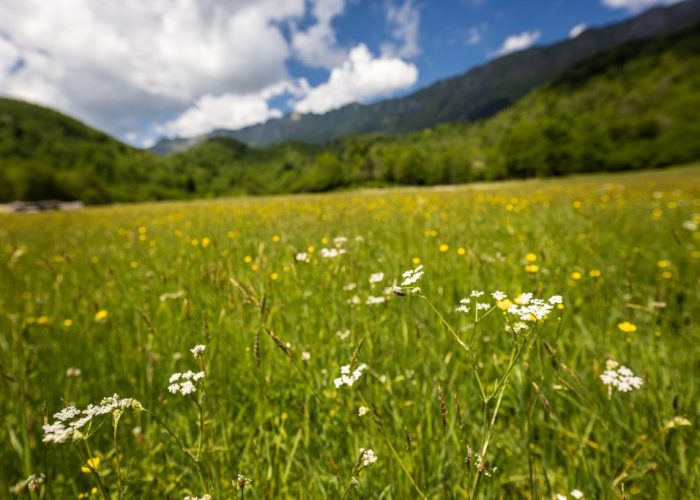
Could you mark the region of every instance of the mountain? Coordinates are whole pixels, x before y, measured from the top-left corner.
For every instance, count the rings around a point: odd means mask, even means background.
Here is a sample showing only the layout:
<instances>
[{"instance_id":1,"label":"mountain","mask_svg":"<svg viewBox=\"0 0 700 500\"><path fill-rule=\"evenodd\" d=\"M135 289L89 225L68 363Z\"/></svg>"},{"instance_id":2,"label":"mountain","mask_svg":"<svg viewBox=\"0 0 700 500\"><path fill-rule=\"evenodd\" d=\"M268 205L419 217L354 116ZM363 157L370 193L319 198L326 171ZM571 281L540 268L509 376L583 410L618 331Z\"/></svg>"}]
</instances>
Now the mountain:
<instances>
[{"instance_id":1,"label":"mountain","mask_svg":"<svg viewBox=\"0 0 700 500\"><path fill-rule=\"evenodd\" d=\"M449 122L469 122L489 117L511 105L531 90L552 80L579 62L632 41L659 37L686 29L700 20L700 1L694 0L651 9L631 19L605 27L588 29L577 37L548 46L536 47L501 57L475 68L460 76L441 81L402 98L382 101L371 105L352 104L324 114L292 114L257 125L234 131L216 131L213 136L231 136L253 145L264 146L290 140L321 144L348 134L380 132L397 133L417 130ZM181 150L183 140L176 140L177 149L170 147L169 140L164 140L152 149L160 154L168 154ZM196 138L194 142L201 142L205 137Z\"/></svg>"}]
</instances>

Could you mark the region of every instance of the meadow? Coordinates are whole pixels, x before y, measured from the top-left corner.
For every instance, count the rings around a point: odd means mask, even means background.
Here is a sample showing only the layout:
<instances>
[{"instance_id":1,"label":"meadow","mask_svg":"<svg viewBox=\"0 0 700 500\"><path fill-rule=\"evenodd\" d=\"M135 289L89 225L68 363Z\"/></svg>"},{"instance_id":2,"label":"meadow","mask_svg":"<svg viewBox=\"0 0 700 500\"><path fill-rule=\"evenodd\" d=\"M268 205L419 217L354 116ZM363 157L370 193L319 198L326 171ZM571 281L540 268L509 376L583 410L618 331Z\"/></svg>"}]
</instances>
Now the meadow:
<instances>
[{"instance_id":1,"label":"meadow","mask_svg":"<svg viewBox=\"0 0 700 500\"><path fill-rule=\"evenodd\" d=\"M461 187L354 191L343 193L105 206L67 213L0 214L0 497L59 498L422 498L690 498L700 490L699 386L700 247L700 165L657 171L485 184Z\"/></svg>"}]
</instances>

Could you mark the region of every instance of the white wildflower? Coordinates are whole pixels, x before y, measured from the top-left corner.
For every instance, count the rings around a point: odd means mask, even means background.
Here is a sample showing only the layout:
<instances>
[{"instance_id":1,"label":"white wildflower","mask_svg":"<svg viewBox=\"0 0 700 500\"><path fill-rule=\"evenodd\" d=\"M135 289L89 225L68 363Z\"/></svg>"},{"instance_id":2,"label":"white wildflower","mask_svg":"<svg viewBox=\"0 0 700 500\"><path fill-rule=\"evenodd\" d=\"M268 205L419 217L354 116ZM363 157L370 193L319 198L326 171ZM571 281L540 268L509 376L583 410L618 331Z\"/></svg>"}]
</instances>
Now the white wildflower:
<instances>
[{"instance_id":1,"label":"white wildflower","mask_svg":"<svg viewBox=\"0 0 700 500\"><path fill-rule=\"evenodd\" d=\"M359 305L361 302L361 300L359 296L358 295L354 295L349 299L348 298L347 303L351 305Z\"/></svg>"},{"instance_id":2,"label":"white wildflower","mask_svg":"<svg viewBox=\"0 0 700 500\"><path fill-rule=\"evenodd\" d=\"M682 227L687 230L693 232L697 230L698 228L698 224L692 220L687 220L682 223Z\"/></svg>"},{"instance_id":3,"label":"white wildflower","mask_svg":"<svg viewBox=\"0 0 700 500\"><path fill-rule=\"evenodd\" d=\"M490 304L486 303L481 303L477 302L476 307L477 310L487 310L491 307Z\"/></svg>"},{"instance_id":4,"label":"white wildflower","mask_svg":"<svg viewBox=\"0 0 700 500\"><path fill-rule=\"evenodd\" d=\"M350 331L350 330L345 329L347 330L341 330L336 332L336 337L340 339L340 340L344 340L348 338L349 337L351 332Z\"/></svg>"},{"instance_id":5,"label":"white wildflower","mask_svg":"<svg viewBox=\"0 0 700 500\"><path fill-rule=\"evenodd\" d=\"M377 457L373 450L369 449L360 448L360 460L363 466L364 467L368 467L373 464L377 461Z\"/></svg>"},{"instance_id":6,"label":"white wildflower","mask_svg":"<svg viewBox=\"0 0 700 500\"><path fill-rule=\"evenodd\" d=\"M375 284L380 282L383 281L384 277L384 273L382 272L372 273L369 279L369 283L371 284Z\"/></svg>"},{"instance_id":7,"label":"white wildflower","mask_svg":"<svg viewBox=\"0 0 700 500\"><path fill-rule=\"evenodd\" d=\"M353 282L352 282L343 286L343 290L346 291L350 291L354 290L357 286L357 284Z\"/></svg>"},{"instance_id":8,"label":"white wildflower","mask_svg":"<svg viewBox=\"0 0 700 500\"><path fill-rule=\"evenodd\" d=\"M73 367L69 367L66 371L66 376L69 378L76 378L81 376L82 371L78 368Z\"/></svg>"},{"instance_id":9,"label":"white wildflower","mask_svg":"<svg viewBox=\"0 0 700 500\"><path fill-rule=\"evenodd\" d=\"M143 407L140 402L132 398L120 398L116 393L112 396L103 398L99 405L89 405L83 410L70 406L54 414L55 422L45 424L42 429L44 433L43 442L50 443L62 443L83 438L83 434L80 430L95 418L109 413L123 411L129 409L140 411Z\"/></svg>"},{"instance_id":10,"label":"white wildflower","mask_svg":"<svg viewBox=\"0 0 700 500\"><path fill-rule=\"evenodd\" d=\"M549 304L554 305L563 304L563 299L561 295L552 295L548 300Z\"/></svg>"},{"instance_id":11,"label":"white wildflower","mask_svg":"<svg viewBox=\"0 0 700 500\"><path fill-rule=\"evenodd\" d=\"M341 255L346 253L346 250L341 248L340 249L332 248L327 248L323 247L325 248L321 248L320 253L323 258L335 258Z\"/></svg>"},{"instance_id":12,"label":"white wildflower","mask_svg":"<svg viewBox=\"0 0 700 500\"><path fill-rule=\"evenodd\" d=\"M607 386L610 394L613 388L614 388L621 392L629 392L635 389L639 389L643 384L643 380L639 377L635 376L631 370L624 366L620 366L616 369L609 369L600 375L600 378L603 384Z\"/></svg>"},{"instance_id":13,"label":"white wildflower","mask_svg":"<svg viewBox=\"0 0 700 500\"><path fill-rule=\"evenodd\" d=\"M383 296L368 296L367 300L366 301L366 305L374 305L381 304L385 302L386 302L386 298Z\"/></svg>"},{"instance_id":14,"label":"white wildflower","mask_svg":"<svg viewBox=\"0 0 700 500\"><path fill-rule=\"evenodd\" d=\"M503 300L507 298L507 295L503 292L496 290L498 291L494 291L491 295L494 299L495 300L499 301Z\"/></svg>"},{"instance_id":15,"label":"white wildflower","mask_svg":"<svg viewBox=\"0 0 700 500\"><path fill-rule=\"evenodd\" d=\"M351 373L351 368L350 364L341 366L341 376L334 379L334 385L338 388L344 385L346 385L351 388L355 382L359 379L363 371L367 368L367 364L361 363Z\"/></svg>"},{"instance_id":16,"label":"white wildflower","mask_svg":"<svg viewBox=\"0 0 700 500\"><path fill-rule=\"evenodd\" d=\"M188 395L195 393L197 388L196 383L205 377L205 372L201 371L195 373L190 370L183 373L175 373L170 376L169 380L168 391L174 394Z\"/></svg>"},{"instance_id":17,"label":"white wildflower","mask_svg":"<svg viewBox=\"0 0 700 500\"><path fill-rule=\"evenodd\" d=\"M401 286L408 286L412 285L421 279L423 273L423 265L419 265L419 266L412 270L405 271L402 275L404 279L401 284Z\"/></svg>"},{"instance_id":18,"label":"white wildflower","mask_svg":"<svg viewBox=\"0 0 700 500\"><path fill-rule=\"evenodd\" d=\"M476 297L474 298L484 295L484 292L482 291L476 290L472 290L470 294L470 297Z\"/></svg>"},{"instance_id":19,"label":"white wildflower","mask_svg":"<svg viewBox=\"0 0 700 500\"><path fill-rule=\"evenodd\" d=\"M335 237L333 241L335 246L337 247L341 247L345 245L347 243L348 239L347 237L343 236L337 236L339 237Z\"/></svg>"},{"instance_id":20,"label":"white wildflower","mask_svg":"<svg viewBox=\"0 0 700 500\"><path fill-rule=\"evenodd\" d=\"M232 481L232 485L239 491L240 491L244 490L247 486L252 484L253 483L252 479L250 479L241 474L238 474L237 479Z\"/></svg>"},{"instance_id":21,"label":"white wildflower","mask_svg":"<svg viewBox=\"0 0 700 500\"><path fill-rule=\"evenodd\" d=\"M199 344L192 348L190 351L193 355L195 359L202 357L207 346Z\"/></svg>"},{"instance_id":22,"label":"white wildflower","mask_svg":"<svg viewBox=\"0 0 700 500\"><path fill-rule=\"evenodd\" d=\"M311 355L310 352L306 351L303 351L301 354L301 359L304 361L308 361L311 359Z\"/></svg>"},{"instance_id":23,"label":"white wildflower","mask_svg":"<svg viewBox=\"0 0 700 500\"><path fill-rule=\"evenodd\" d=\"M580 490L576 489L575 489L570 492L570 495L577 500L583 498L584 494Z\"/></svg>"},{"instance_id":24,"label":"white wildflower","mask_svg":"<svg viewBox=\"0 0 700 500\"><path fill-rule=\"evenodd\" d=\"M295 260L298 262L303 262L307 263L309 262L309 258L308 253L304 252L300 252L295 255Z\"/></svg>"},{"instance_id":25,"label":"white wildflower","mask_svg":"<svg viewBox=\"0 0 700 500\"><path fill-rule=\"evenodd\" d=\"M365 406L359 406L358 411L358 415L361 417L369 413L369 408Z\"/></svg>"}]
</instances>

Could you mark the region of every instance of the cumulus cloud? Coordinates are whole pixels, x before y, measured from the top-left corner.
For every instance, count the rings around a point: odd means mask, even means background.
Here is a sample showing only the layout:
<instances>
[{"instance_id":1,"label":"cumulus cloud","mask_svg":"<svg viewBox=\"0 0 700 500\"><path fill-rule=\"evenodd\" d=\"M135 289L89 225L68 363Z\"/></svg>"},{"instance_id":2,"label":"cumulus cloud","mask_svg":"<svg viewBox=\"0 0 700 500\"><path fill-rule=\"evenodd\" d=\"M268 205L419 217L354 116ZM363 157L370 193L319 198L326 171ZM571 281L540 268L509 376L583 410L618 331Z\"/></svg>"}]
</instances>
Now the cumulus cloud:
<instances>
[{"instance_id":1,"label":"cumulus cloud","mask_svg":"<svg viewBox=\"0 0 700 500\"><path fill-rule=\"evenodd\" d=\"M308 91L308 85L304 80L297 83L289 82L282 82L266 88L259 92L244 94L225 93L220 95L205 95L198 98L196 102L175 119L156 127L157 133L170 137L190 137L204 134L214 129L238 129L248 126L262 123L272 118L278 118L283 115L282 111L270 106L268 101L273 98L285 94L300 95Z\"/></svg>"},{"instance_id":2,"label":"cumulus cloud","mask_svg":"<svg viewBox=\"0 0 700 500\"><path fill-rule=\"evenodd\" d=\"M163 121L180 112L201 96L227 94L245 95L287 79L285 63L291 52L278 23L304 16L305 0L205 0L198 2L186 0L133 0L89 2L81 0L4 0L0 4L0 32L7 35L0 43L0 65L6 69L10 63L15 70L0 77L0 93L30 100L58 108L82 118L95 125L122 136L136 129L146 120Z\"/></svg>"},{"instance_id":3,"label":"cumulus cloud","mask_svg":"<svg viewBox=\"0 0 700 500\"><path fill-rule=\"evenodd\" d=\"M364 44L360 44L351 50L346 61L340 66L332 70L328 81L309 90L305 97L295 103L294 110L303 113L323 113L350 103L361 101L369 98L388 94L411 86L417 81L418 73L416 66L400 59L384 55L376 59Z\"/></svg>"},{"instance_id":4,"label":"cumulus cloud","mask_svg":"<svg viewBox=\"0 0 700 500\"><path fill-rule=\"evenodd\" d=\"M391 33L396 43L389 42L382 45L381 50L384 55L408 58L417 56L420 52L418 41L420 21L420 12L417 6L413 4L413 0L405 0L402 5L397 6L392 3L387 3L385 8L387 22L391 29Z\"/></svg>"},{"instance_id":5,"label":"cumulus cloud","mask_svg":"<svg viewBox=\"0 0 700 500\"><path fill-rule=\"evenodd\" d=\"M330 69L342 63L347 55L347 51L338 46L334 29L331 24L332 20L343 12L345 5L344 0L313 0L312 13L316 22L305 31L292 30L292 46L298 58L308 66L317 67L324 67Z\"/></svg>"},{"instance_id":6,"label":"cumulus cloud","mask_svg":"<svg viewBox=\"0 0 700 500\"><path fill-rule=\"evenodd\" d=\"M573 38L572 39L577 37L587 29L587 25L583 23L580 23L571 28L571 29L569 33L569 38Z\"/></svg>"},{"instance_id":7,"label":"cumulus cloud","mask_svg":"<svg viewBox=\"0 0 700 500\"><path fill-rule=\"evenodd\" d=\"M625 9L633 12L637 12L646 8L659 4L669 4L676 3L682 0L602 0L602 4L610 8L619 9Z\"/></svg>"},{"instance_id":8,"label":"cumulus cloud","mask_svg":"<svg viewBox=\"0 0 700 500\"><path fill-rule=\"evenodd\" d=\"M504 41L500 48L496 51L494 55L500 56L529 48L537 42L541 35L541 31L527 31L522 33L508 36Z\"/></svg>"}]
</instances>

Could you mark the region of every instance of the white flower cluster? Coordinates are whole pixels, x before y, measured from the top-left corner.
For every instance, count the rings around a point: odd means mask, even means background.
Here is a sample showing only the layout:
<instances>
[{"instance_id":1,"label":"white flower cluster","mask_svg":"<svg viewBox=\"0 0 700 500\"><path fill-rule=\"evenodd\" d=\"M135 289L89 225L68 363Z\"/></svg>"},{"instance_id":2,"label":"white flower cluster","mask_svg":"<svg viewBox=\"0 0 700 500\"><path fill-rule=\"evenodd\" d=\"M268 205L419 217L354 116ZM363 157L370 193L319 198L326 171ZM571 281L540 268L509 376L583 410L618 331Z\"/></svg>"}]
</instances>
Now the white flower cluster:
<instances>
[{"instance_id":1,"label":"white flower cluster","mask_svg":"<svg viewBox=\"0 0 700 500\"><path fill-rule=\"evenodd\" d=\"M545 319L556 305L563 304L563 298L559 295L555 295L546 300L534 298L532 293L523 293L517 297L507 310L507 312L519 317L521 321L527 322L540 321Z\"/></svg>"},{"instance_id":2,"label":"white flower cluster","mask_svg":"<svg viewBox=\"0 0 700 500\"><path fill-rule=\"evenodd\" d=\"M469 304L471 302L469 298L464 298L460 300L460 304L456 309L456 311L461 312L466 314L470 312Z\"/></svg>"},{"instance_id":3,"label":"white flower cluster","mask_svg":"<svg viewBox=\"0 0 700 500\"><path fill-rule=\"evenodd\" d=\"M351 373L351 368L350 364L341 366L341 376L334 379L334 384L336 388L340 388L342 385L346 385L350 387L359 379L362 373L367 367L367 365L361 362Z\"/></svg>"},{"instance_id":4,"label":"white flower cluster","mask_svg":"<svg viewBox=\"0 0 700 500\"><path fill-rule=\"evenodd\" d=\"M298 262L303 262L308 263L309 261L309 256L307 252L300 252L295 255L295 260Z\"/></svg>"},{"instance_id":5,"label":"white flower cluster","mask_svg":"<svg viewBox=\"0 0 700 500\"><path fill-rule=\"evenodd\" d=\"M382 272L377 272L379 273L374 273L370 275L369 282L371 284L376 284L384 280L384 273Z\"/></svg>"},{"instance_id":6,"label":"white flower cluster","mask_svg":"<svg viewBox=\"0 0 700 500\"><path fill-rule=\"evenodd\" d=\"M195 359L202 357L203 357L206 346L201 344L193 347L190 351L193 355Z\"/></svg>"},{"instance_id":7,"label":"white flower cluster","mask_svg":"<svg viewBox=\"0 0 700 500\"><path fill-rule=\"evenodd\" d=\"M335 258L341 255L346 253L346 250L342 248L339 249L335 248L325 248L325 247L320 249L320 251L321 257L326 258Z\"/></svg>"},{"instance_id":8,"label":"white flower cluster","mask_svg":"<svg viewBox=\"0 0 700 500\"><path fill-rule=\"evenodd\" d=\"M177 372L172 374L169 379L168 391L174 394L188 395L196 392L196 383L205 377L205 373L203 371L195 372L189 371L182 373Z\"/></svg>"},{"instance_id":9,"label":"white flower cluster","mask_svg":"<svg viewBox=\"0 0 700 500\"><path fill-rule=\"evenodd\" d=\"M250 485L254 482L250 479L241 474L238 474L237 479L232 481L232 485L239 491L240 491L244 490L246 486Z\"/></svg>"},{"instance_id":10,"label":"white flower cluster","mask_svg":"<svg viewBox=\"0 0 700 500\"><path fill-rule=\"evenodd\" d=\"M88 405L85 409L81 410L72 405L67 407L53 415L55 422L51 424L44 424L43 429L44 433L43 442L50 443L63 443L70 440L80 439L84 435L80 430L93 420L93 418L117 411L122 411L127 409L142 410L143 408L140 402L132 398L120 398L116 393L112 396L102 399L99 405Z\"/></svg>"},{"instance_id":11,"label":"white flower cluster","mask_svg":"<svg viewBox=\"0 0 700 500\"><path fill-rule=\"evenodd\" d=\"M381 304L386 302L386 298L383 296L373 296L369 295L365 303L367 304L365 305L374 305Z\"/></svg>"},{"instance_id":12,"label":"white flower cluster","mask_svg":"<svg viewBox=\"0 0 700 500\"><path fill-rule=\"evenodd\" d=\"M187 496L183 497L183 500L210 500L212 499L211 495L207 494L204 495L200 497L191 496Z\"/></svg>"},{"instance_id":13,"label":"white flower cluster","mask_svg":"<svg viewBox=\"0 0 700 500\"><path fill-rule=\"evenodd\" d=\"M367 467L373 464L377 461L377 457L372 449L367 449L361 448L359 449L360 455L360 460L363 466L363 467Z\"/></svg>"},{"instance_id":14,"label":"white flower cluster","mask_svg":"<svg viewBox=\"0 0 700 500\"><path fill-rule=\"evenodd\" d=\"M412 270L405 271L402 275L403 279L401 286L410 286L419 281L424 273L423 269L423 265L419 265L419 266Z\"/></svg>"},{"instance_id":15,"label":"white flower cluster","mask_svg":"<svg viewBox=\"0 0 700 500\"><path fill-rule=\"evenodd\" d=\"M10 493L19 496L23 495L27 491L38 493L41 489L45 481L45 475L43 474L38 475L32 474L25 479L21 480L9 489Z\"/></svg>"},{"instance_id":16,"label":"white flower cluster","mask_svg":"<svg viewBox=\"0 0 700 500\"><path fill-rule=\"evenodd\" d=\"M635 376L633 372L625 366L621 366L615 361L611 359L606 362L607 370L599 376L603 384L607 386L610 392L614 388L621 392L629 392L635 389L640 389L644 381L639 377Z\"/></svg>"}]
</instances>

